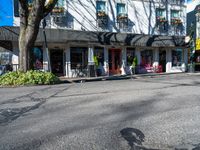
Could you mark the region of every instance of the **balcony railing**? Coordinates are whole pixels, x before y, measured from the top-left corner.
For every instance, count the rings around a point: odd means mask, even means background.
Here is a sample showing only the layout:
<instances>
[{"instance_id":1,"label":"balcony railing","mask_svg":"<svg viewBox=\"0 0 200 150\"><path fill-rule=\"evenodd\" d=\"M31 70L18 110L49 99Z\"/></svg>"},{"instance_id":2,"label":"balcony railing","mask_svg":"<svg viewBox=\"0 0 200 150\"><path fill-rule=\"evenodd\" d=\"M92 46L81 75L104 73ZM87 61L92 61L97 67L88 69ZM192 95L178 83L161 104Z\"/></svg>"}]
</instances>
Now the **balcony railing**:
<instances>
[{"instance_id":1,"label":"balcony railing","mask_svg":"<svg viewBox=\"0 0 200 150\"><path fill-rule=\"evenodd\" d=\"M128 14L124 13L121 13L117 15L117 23L119 30L124 31L126 31L128 28Z\"/></svg>"},{"instance_id":2,"label":"balcony railing","mask_svg":"<svg viewBox=\"0 0 200 150\"><path fill-rule=\"evenodd\" d=\"M54 7L52 10L52 14L56 14L54 15L59 14L63 14L64 12L64 7Z\"/></svg>"},{"instance_id":3,"label":"balcony railing","mask_svg":"<svg viewBox=\"0 0 200 150\"><path fill-rule=\"evenodd\" d=\"M128 19L128 14L126 13L121 13L117 15L117 20L124 20Z\"/></svg>"},{"instance_id":4,"label":"balcony railing","mask_svg":"<svg viewBox=\"0 0 200 150\"><path fill-rule=\"evenodd\" d=\"M167 21L165 17L163 16L158 16L157 15L156 20L157 25L165 25L163 24L167 23Z\"/></svg>"},{"instance_id":5,"label":"balcony railing","mask_svg":"<svg viewBox=\"0 0 200 150\"><path fill-rule=\"evenodd\" d=\"M108 24L108 16L105 11L97 11L96 16L97 14L97 26L103 29L106 29Z\"/></svg>"},{"instance_id":6,"label":"balcony railing","mask_svg":"<svg viewBox=\"0 0 200 150\"><path fill-rule=\"evenodd\" d=\"M175 5L184 5L185 4L185 0L171 0L170 3L170 4Z\"/></svg>"},{"instance_id":7,"label":"balcony railing","mask_svg":"<svg viewBox=\"0 0 200 150\"><path fill-rule=\"evenodd\" d=\"M177 26L182 24L182 20L179 18L171 18L171 25L173 26Z\"/></svg>"}]
</instances>

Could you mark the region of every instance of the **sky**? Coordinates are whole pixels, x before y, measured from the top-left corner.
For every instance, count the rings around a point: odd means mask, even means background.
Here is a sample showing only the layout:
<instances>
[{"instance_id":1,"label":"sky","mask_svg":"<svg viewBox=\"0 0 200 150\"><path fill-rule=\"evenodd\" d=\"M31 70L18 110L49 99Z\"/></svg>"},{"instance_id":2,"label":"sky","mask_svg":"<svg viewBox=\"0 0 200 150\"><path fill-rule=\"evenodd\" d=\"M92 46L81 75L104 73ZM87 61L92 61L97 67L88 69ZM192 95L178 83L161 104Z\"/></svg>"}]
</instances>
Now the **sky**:
<instances>
[{"instance_id":1,"label":"sky","mask_svg":"<svg viewBox=\"0 0 200 150\"><path fill-rule=\"evenodd\" d=\"M187 12L190 12L194 10L196 6L200 4L200 0L187 0Z\"/></svg>"}]
</instances>

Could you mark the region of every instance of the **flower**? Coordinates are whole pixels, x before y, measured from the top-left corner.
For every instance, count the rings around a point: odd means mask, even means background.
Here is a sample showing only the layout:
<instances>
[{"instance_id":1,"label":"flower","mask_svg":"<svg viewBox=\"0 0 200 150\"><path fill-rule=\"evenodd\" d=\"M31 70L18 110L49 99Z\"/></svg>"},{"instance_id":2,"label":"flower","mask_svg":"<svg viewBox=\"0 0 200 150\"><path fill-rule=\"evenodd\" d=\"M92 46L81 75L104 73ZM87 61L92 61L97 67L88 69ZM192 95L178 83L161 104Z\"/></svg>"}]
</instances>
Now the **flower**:
<instances>
[{"instance_id":1,"label":"flower","mask_svg":"<svg viewBox=\"0 0 200 150\"><path fill-rule=\"evenodd\" d=\"M54 13L63 13L64 12L64 8L62 7L54 7L52 11Z\"/></svg>"},{"instance_id":2,"label":"flower","mask_svg":"<svg viewBox=\"0 0 200 150\"><path fill-rule=\"evenodd\" d=\"M105 11L98 11L97 14L97 16L101 17L102 16L106 16L106 15Z\"/></svg>"},{"instance_id":3,"label":"flower","mask_svg":"<svg viewBox=\"0 0 200 150\"><path fill-rule=\"evenodd\" d=\"M121 13L117 15L117 19L127 19L128 17L128 15L124 13Z\"/></svg>"}]
</instances>

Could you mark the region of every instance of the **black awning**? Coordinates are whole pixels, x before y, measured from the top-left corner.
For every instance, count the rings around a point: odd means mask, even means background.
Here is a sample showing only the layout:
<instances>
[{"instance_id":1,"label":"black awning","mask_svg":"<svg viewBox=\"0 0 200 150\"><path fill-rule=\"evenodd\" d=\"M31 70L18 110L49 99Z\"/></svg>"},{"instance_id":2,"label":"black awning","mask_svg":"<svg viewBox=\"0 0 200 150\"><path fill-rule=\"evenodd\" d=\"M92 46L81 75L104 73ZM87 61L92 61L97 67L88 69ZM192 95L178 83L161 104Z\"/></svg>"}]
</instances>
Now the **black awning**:
<instances>
[{"instance_id":1,"label":"black awning","mask_svg":"<svg viewBox=\"0 0 200 150\"><path fill-rule=\"evenodd\" d=\"M185 47L184 37L182 36L173 36L151 35L135 34L127 33L123 33L105 32L83 31L70 30L62 29L45 29L48 44L49 43L59 43L76 42L91 43L95 44L108 45L116 45L129 46L133 46L164 47ZM1 27L0 30L0 40L6 40L17 41L18 39L19 31L19 27ZM38 36L36 42L44 42L44 38L43 34L42 29L38 32Z\"/></svg>"},{"instance_id":2,"label":"black awning","mask_svg":"<svg viewBox=\"0 0 200 150\"><path fill-rule=\"evenodd\" d=\"M0 47L2 47L8 50L13 51L13 46L11 41L0 41Z\"/></svg>"}]
</instances>

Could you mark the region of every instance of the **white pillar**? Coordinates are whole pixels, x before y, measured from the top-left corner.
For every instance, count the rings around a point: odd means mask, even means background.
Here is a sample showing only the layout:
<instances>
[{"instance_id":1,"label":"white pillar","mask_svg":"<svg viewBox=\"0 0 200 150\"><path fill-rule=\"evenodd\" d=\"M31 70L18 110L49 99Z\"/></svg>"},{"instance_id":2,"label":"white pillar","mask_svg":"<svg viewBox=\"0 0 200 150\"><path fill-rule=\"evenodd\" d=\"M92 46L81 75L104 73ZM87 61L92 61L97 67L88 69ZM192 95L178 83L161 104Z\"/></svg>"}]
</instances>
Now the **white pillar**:
<instances>
[{"instance_id":1,"label":"white pillar","mask_svg":"<svg viewBox=\"0 0 200 150\"><path fill-rule=\"evenodd\" d=\"M94 50L93 46L90 46L88 49L88 65L94 65Z\"/></svg>"},{"instance_id":2,"label":"white pillar","mask_svg":"<svg viewBox=\"0 0 200 150\"><path fill-rule=\"evenodd\" d=\"M126 70L127 58L127 51L125 47L123 47L122 50L122 59L121 72L122 70L121 74L124 75L126 74Z\"/></svg>"},{"instance_id":3,"label":"white pillar","mask_svg":"<svg viewBox=\"0 0 200 150\"><path fill-rule=\"evenodd\" d=\"M155 67L159 65L159 48L155 48L153 51L153 66Z\"/></svg>"},{"instance_id":4,"label":"white pillar","mask_svg":"<svg viewBox=\"0 0 200 150\"><path fill-rule=\"evenodd\" d=\"M50 62L49 64L50 60L49 55L49 51L47 47L46 49L44 45L43 47L43 70L46 71L50 71Z\"/></svg>"},{"instance_id":5,"label":"white pillar","mask_svg":"<svg viewBox=\"0 0 200 150\"><path fill-rule=\"evenodd\" d=\"M72 77L71 64L71 57L70 48L71 47L67 46L65 51L66 59L65 65L66 69L65 68L66 72L66 77Z\"/></svg>"},{"instance_id":6,"label":"white pillar","mask_svg":"<svg viewBox=\"0 0 200 150\"><path fill-rule=\"evenodd\" d=\"M182 66L182 71L185 72L187 71L188 57L188 53L187 49L183 49L182 52L183 50L183 58L182 65L181 68Z\"/></svg>"},{"instance_id":7,"label":"white pillar","mask_svg":"<svg viewBox=\"0 0 200 150\"><path fill-rule=\"evenodd\" d=\"M167 61L166 68L166 72L171 72L172 66L172 51L173 50L170 49L166 50L166 63Z\"/></svg>"},{"instance_id":8,"label":"white pillar","mask_svg":"<svg viewBox=\"0 0 200 150\"><path fill-rule=\"evenodd\" d=\"M109 67L108 60L109 62L108 57L108 50L105 46L104 48L104 65L105 75L109 75Z\"/></svg>"},{"instance_id":9,"label":"white pillar","mask_svg":"<svg viewBox=\"0 0 200 150\"><path fill-rule=\"evenodd\" d=\"M136 48L135 53L136 56L138 61L138 65L142 64L141 63L141 52L140 48Z\"/></svg>"}]
</instances>

